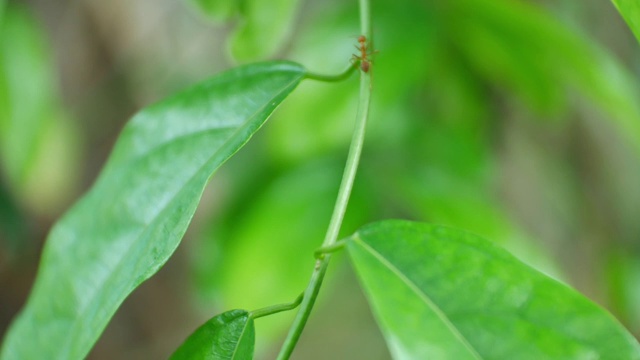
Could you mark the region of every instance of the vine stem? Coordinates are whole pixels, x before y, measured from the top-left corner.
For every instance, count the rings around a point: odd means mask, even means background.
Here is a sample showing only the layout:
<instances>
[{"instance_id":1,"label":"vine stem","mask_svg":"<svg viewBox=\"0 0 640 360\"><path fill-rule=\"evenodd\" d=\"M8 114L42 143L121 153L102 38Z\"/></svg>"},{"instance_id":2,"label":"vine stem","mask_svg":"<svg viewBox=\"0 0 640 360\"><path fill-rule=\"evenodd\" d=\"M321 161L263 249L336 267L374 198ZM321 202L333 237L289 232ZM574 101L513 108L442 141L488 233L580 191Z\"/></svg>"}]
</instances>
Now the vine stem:
<instances>
[{"instance_id":1,"label":"vine stem","mask_svg":"<svg viewBox=\"0 0 640 360\"><path fill-rule=\"evenodd\" d=\"M315 80L326 82L338 82L347 79L353 72L357 67L357 63L351 63L344 71L337 75L329 75L319 74L308 72L305 74L305 78Z\"/></svg>"},{"instance_id":2,"label":"vine stem","mask_svg":"<svg viewBox=\"0 0 640 360\"><path fill-rule=\"evenodd\" d=\"M280 304L267 307L252 311L249 314L249 318L256 319L261 317L270 315L285 311L291 310L297 307L301 303L303 298L303 294L300 294L293 302L284 304Z\"/></svg>"},{"instance_id":3,"label":"vine stem","mask_svg":"<svg viewBox=\"0 0 640 360\"><path fill-rule=\"evenodd\" d=\"M351 192L362 150L371 96L371 72L360 71L360 78L359 102L354 131L337 199L326 235L321 247L331 247L336 243ZM304 293L302 303L278 356L277 360L288 360L291 355L308 319L318 294L330 261L331 254L323 254L316 260L315 267L308 285ZM371 39L370 11L369 0L359 0L361 32L367 39Z\"/></svg>"}]
</instances>

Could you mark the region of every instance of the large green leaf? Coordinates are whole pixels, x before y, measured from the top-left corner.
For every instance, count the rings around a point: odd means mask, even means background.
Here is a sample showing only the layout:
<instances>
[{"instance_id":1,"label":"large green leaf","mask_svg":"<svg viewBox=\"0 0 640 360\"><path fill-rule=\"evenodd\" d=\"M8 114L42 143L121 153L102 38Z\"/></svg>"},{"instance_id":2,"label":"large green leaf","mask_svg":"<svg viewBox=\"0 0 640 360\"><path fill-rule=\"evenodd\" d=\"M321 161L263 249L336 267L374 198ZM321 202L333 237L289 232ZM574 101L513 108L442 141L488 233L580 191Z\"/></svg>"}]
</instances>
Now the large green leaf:
<instances>
[{"instance_id":1,"label":"large green leaf","mask_svg":"<svg viewBox=\"0 0 640 360\"><path fill-rule=\"evenodd\" d=\"M169 359L174 360L217 360L221 359L230 360L250 360L253 358L255 334L254 322L247 311L243 310L231 310L216 316L208 321L195 331L176 351Z\"/></svg>"},{"instance_id":2,"label":"large green leaf","mask_svg":"<svg viewBox=\"0 0 640 360\"><path fill-rule=\"evenodd\" d=\"M597 358L640 359L640 345L612 316L570 288L535 271L491 243L472 234L446 227L401 221L384 221L364 227L348 240L347 248L394 357L398 359L464 359L493 358L498 359Z\"/></svg>"},{"instance_id":3,"label":"large green leaf","mask_svg":"<svg viewBox=\"0 0 640 360\"><path fill-rule=\"evenodd\" d=\"M74 206L54 227L47 240L35 285L26 307L10 330L0 356L4 359L73 359L85 356L117 308L129 293L161 267L176 248L190 221L206 183L213 172L249 140L271 113L297 85L305 74L302 67L292 62L268 62L232 69L149 108L135 116L123 131L105 168L89 193Z\"/></svg>"},{"instance_id":4,"label":"large green leaf","mask_svg":"<svg viewBox=\"0 0 640 360\"><path fill-rule=\"evenodd\" d=\"M635 35L640 42L640 2L636 0L612 0L612 1L631 29Z\"/></svg>"}]
</instances>

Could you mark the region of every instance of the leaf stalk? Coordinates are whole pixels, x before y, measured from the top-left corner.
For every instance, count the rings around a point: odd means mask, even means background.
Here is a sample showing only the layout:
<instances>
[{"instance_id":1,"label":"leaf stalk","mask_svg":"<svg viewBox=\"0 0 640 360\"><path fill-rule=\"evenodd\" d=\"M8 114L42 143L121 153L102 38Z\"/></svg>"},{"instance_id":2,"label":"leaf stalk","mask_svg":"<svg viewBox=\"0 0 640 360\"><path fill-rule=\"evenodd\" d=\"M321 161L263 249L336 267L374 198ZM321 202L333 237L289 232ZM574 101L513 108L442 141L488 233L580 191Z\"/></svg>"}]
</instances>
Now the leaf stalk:
<instances>
[{"instance_id":1,"label":"leaf stalk","mask_svg":"<svg viewBox=\"0 0 640 360\"><path fill-rule=\"evenodd\" d=\"M303 298L302 292L293 302L289 303L274 305L252 311L249 314L249 318L256 319L261 317L270 315L285 311L288 311L296 308L301 303Z\"/></svg>"},{"instance_id":2,"label":"leaf stalk","mask_svg":"<svg viewBox=\"0 0 640 360\"><path fill-rule=\"evenodd\" d=\"M339 74L335 75L329 75L319 74L311 72L307 72L304 78L314 80L326 82L338 82L347 79L355 70L358 66L358 62L355 62L350 64L344 71Z\"/></svg>"}]
</instances>

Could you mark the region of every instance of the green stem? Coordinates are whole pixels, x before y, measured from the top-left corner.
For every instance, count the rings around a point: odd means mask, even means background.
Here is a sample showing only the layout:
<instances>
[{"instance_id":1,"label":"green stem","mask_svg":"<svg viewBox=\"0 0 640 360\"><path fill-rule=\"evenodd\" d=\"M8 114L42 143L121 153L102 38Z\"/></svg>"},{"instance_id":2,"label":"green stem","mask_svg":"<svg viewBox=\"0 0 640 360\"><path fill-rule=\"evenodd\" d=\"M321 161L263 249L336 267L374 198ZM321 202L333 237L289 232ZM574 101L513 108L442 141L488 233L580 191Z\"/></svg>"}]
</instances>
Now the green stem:
<instances>
[{"instance_id":1,"label":"green stem","mask_svg":"<svg viewBox=\"0 0 640 360\"><path fill-rule=\"evenodd\" d=\"M357 63L353 62L355 63L350 64L347 69L346 69L341 73L337 75L326 75L309 72L305 73L305 78L308 79L326 82L338 82L344 80L350 76L354 71L357 67Z\"/></svg>"},{"instance_id":2,"label":"green stem","mask_svg":"<svg viewBox=\"0 0 640 360\"><path fill-rule=\"evenodd\" d=\"M316 259L321 259L328 254L333 253L337 251L342 249L345 245L346 243L346 239L345 239L338 241L330 246L322 247L313 252Z\"/></svg>"},{"instance_id":3,"label":"green stem","mask_svg":"<svg viewBox=\"0 0 640 360\"><path fill-rule=\"evenodd\" d=\"M293 302L284 304L280 304L267 307L252 311L248 314L250 318L255 319L265 316L271 315L277 313L294 309L301 303L303 298L303 294L300 294Z\"/></svg>"},{"instance_id":4,"label":"green stem","mask_svg":"<svg viewBox=\"0 0 640 360\"><path fill-rule=\"evenodd\" d=\"M371 29L372 29L371 25L370 4L369 0L359 0L360 16L360 25L362 34L369 40L369 44L372 50L374 48L372 40L373 40L372 33Z\"/></svg>"},{"instance_id":5,"label":"green stem","mask_svg":"<svg viewBox=\"0 0 640 360\"><path fill-rule=\"evenodd\" d=\"M362 149L368 115L371 93L371 77L370 72L361 72L359 103L355 127L343 176L335 206L322 247L330 248L335 245L344 216L352 188ZM308 319L318 294L332 255L327 254L320 259L317 259L310 281L304 293L304 298L277 359L286 360L290 357ZM367 39L371 39L369 0L360 0L360 20L362 33Z\"/></svg>"}]
</instances>

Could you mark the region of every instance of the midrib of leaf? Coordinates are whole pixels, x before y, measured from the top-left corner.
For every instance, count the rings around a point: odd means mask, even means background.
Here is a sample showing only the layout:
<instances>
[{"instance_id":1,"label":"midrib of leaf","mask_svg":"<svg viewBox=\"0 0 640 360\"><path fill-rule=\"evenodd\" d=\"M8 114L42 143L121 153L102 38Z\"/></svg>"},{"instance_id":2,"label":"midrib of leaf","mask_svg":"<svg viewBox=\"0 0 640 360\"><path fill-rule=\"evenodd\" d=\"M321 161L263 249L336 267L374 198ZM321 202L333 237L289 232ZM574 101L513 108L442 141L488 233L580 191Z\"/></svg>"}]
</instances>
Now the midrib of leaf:
<instances>
[{"instance_id":1,"label":"midrib of leaf","mask_svg":"<svg viewBox=\"0 0 640 360\"><path fill-rule=\"evenodd\" d=\"M363 241L359 234L354 234L351 240L356 242L366 250L384 266L395 275L424 302L438 317L447 327L451 332L465 347L476 359L483 359L475 349L460 332L455 325L451 322L443 311L412 281L404 275L401 271L385 258L385 257Z\"/></svg>"},{"instance_id":2,"label":"midrib of leaf","mask_svg":"<svg viewBox=\"0 0 640 360\"><path fill-rule=\"evenodd\" d=\"M233 352L230 360L232 360L236 359L236 354L238 350L243 336L248 326L250 320L251 321L252 321L251 317L248 314L243 316L247 316L247 320L244 325L237 342Z\"/></svg>"},{"instance_id":3,"label":"midrib of leaf","mask_svg":"<svg viewBox=\"0 0 640 360\"><path fill-rule=\"evenodd\" d=\"M252 125L254 118L264 111L271 103L275 99L294 84L300 81L301 77L286 84L278 91L276 96L271 97L269 101L266 101L264 105L259 108L233 133L203 165L199 167L189 179L185 183L178 192L176 192L156 216L153 221L146 226L140 235L135 238L128 247L129 250L140 244L138 240L148 235L149 229L153 228L162 216L171 206L183 191L188 188L186 185L194 181L204 168L205 168L214 160L218 157L222 150L234 145L237 139L238 135L248 128ZM100 287L91 293L90 297L91 301L86 301L84 306L73 320L72 328L75 330L82 327L83 322L79 321L85 317L82 316L94 301L96 295L100 293L104 287ZM116 264L102 283L103 284L109 283L113 277L115 270L121 268L121 265L131 251L127 251ZM248 137L247 140L243 142L233 151L229 152L227 159L243 146L249 139ZM198 131L179 137L183 138L202 134L203 131ZM69 351L69 345L73 339L69 336L63 348ZM140 283L148 278L146 275L139 283L137 278L132 289L128 290L129 293ZM117 309L124 300L124 298L115 304ZM172 139L164 144L165 146L172 143L176 139ZM214 129L203 130L205 131L216 131L221 129L219 127ZM145 247L148 249L150 244L148 241ZM224 164L223 159L218 166ZM139 158L145 158L149 153ZM159 149L154 147L151 151ZM263 125L261 124L254 133ZM217 167L212 170L216 171ZM113 316L112 312L109 316Z\"/></svg>"}]
</instances>

